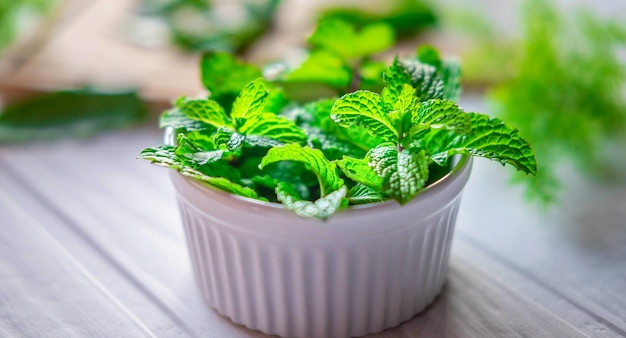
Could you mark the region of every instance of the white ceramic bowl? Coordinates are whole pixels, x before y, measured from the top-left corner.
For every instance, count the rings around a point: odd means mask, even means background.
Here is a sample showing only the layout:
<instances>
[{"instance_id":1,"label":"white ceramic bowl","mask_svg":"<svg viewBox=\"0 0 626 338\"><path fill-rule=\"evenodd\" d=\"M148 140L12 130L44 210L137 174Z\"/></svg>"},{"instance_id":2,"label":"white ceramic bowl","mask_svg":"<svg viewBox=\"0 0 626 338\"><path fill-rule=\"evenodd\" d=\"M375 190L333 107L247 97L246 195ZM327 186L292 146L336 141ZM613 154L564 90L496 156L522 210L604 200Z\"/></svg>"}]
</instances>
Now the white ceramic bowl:
<instances>
[{"instance_id":1,"label":"white ceramic bowl","mask_svg":"<svg viewBox=\"0 0 626 338\"><path fill-rule=\"evenodd\" d=\"M435 299L445 280L452 236L462 190L470 174L472 158L462 157L449 174L423 191L411 202L402 206L393 201L351 208L338 213L325 222L302 218L276 204L261 202L229 194L206 186L173 171L171 177L177 193L195 276L207 303L222 315L246 327L285 337L347 337L360 336L396 326L417 314Z\"/></svg>"}]
</instances>

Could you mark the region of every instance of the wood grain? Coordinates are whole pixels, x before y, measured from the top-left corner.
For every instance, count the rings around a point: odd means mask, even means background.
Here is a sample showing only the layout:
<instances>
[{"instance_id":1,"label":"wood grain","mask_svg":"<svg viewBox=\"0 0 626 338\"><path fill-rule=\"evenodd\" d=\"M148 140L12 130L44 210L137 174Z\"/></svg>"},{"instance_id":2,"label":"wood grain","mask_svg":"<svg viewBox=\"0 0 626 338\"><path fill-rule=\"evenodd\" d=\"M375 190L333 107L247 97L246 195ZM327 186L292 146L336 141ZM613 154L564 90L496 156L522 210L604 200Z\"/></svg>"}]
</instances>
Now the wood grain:
<instances>
[{"instance_id":1,"label":"wood grain","mask_svg":"<svg viewBox=\"0 0 626 338\"><path fill-rule=\"evenodd\" d=\"M147 128L117 132L80 142L68 140L47 144L0 147L0 177L3 189L0 205L3 214L0 242L4 275L13 276L14 282L1 284L0 299L11 298L13 304L25 294L33 294L25 306L54 307L50 320L70 331L80 329L105 335L118 332L97 326L89 316L106 316L123 332L161 336L244 337L263 335L232 324L206 307L194 283L173 191L169 184L167 170L133 159L141 148L160 143L161 131ZM553 225L556 220L563 222L568 218L558 213L545 219L522 205L517 190L505 188L506 172L494 164L478 161L460 212L457 233L454 241L448 284L440 298L424 313L395 329L389 330L371 337L494 337L505 336L546 337L567 336L614 337L623 335L623 269L619 258L624 249L623 244L581 246L565 235L567 230ZM9 318L3 313L15 311L3 304L1 330L12 332L20 329L19 322L34 318L24 312ZM37 269L37 259L30 256L33 248L39 248L39 255L50 255L46 269ZM41 288L34 282L48 280L53 275L53 283L65 286L57 289ZM20 228L14 244L8 245L13 228ZM618 225L609 236L625 236ZM585 240L589 243L603 237L592 231L593 236ZM69 291L76 289L82 294L73 298ZM102 307L101 313L82 310ZM595 275L597 281L587 285ZM47 296L55 301L44 302Z\"/></svg>"}]
</instances>

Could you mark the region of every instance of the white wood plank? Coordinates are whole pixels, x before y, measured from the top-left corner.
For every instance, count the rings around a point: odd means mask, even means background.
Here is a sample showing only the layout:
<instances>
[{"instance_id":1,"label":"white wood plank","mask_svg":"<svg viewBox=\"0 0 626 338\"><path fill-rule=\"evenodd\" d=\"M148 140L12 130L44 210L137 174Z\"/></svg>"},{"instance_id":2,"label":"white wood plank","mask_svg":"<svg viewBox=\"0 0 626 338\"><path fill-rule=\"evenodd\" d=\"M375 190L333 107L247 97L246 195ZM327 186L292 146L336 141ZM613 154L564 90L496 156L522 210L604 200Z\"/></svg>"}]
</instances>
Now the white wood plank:
<instances>
[{"instance_id":1,"label":"white wood plank","mask_svg":"<svg viewBox=\"0 0 626 338\"><path fill-rule=\"evenodd\" d=\"M626 237L626 182L618 179L611 183L589 182L578 176L569 167L563 166L564 198L561 207L556 207L545 214L523 200L521 187L509 187L509 170L504 170L497 164L484 160L479 160L475 162L474 172L466 189L458 223L457 239L481 250L493 260L508 266L508 271L518 273L522 278L512 278L511 283L519 292L530 295L538 302L552 308L566 318L575 317L584 311L590 320L575 323L582 330L626 336L626 298L623 292L626 287ZM469 109L485 111L484 104L479 100L464 102ZM550 294L555 298L543 298Z\"/></svg>"},{"instance_id":2,"label":"white wood plank","mask_svg":"<svg viewBox=\"0 0 626 338\"><path fill-rule=\"evenodd\" d=\"M154 336L153 332L144 325L115 295L111 294L104 284L98 280L56 239L51 236L45 229L49 224L37 222L32 216L40 211L33 205L25 209L15 197L13 186L6 175L0 174L0 184L4 192L0 197L0 214L2 218L0 229L0 313L0 324L3 337L70 337L98 335L104 337L137 336Z\"/></svg>"},{"instance_id":3,"label":"white wood plank","mask_svg":"<svg viewBox=\"0 0 626 338\"><path fill-rule=\"evenodd\" d=\"M111 134L80 143L67 141L45 145L20 146L0 149L0 160L29 185L30 193L38 194L72 222L88 241L122 269L136 284L140 284L150 296L193 332L208 335L246 336L254 333L232 325L206 308L194 286L173 194L164 169L152 167L144 161L135 160L134 156L142 147L159 143L160 131L136 130ZM386 332L385 336L411 336L417 328L425 336L436 336L443 331L452 336L467 332L482 335L505 330L510 327L535 334L553 335L562 332L580 333L561 320L559 312L551 312L534 300L527 300L515 290L503 289L499 285L506 283L490 276L489 271L480 273L467 268L467 262L457 263L459 257L465 257L467 250L459 252L454 250L450 286L441 299L448 299L445 314L436 309L443 301L438 302L425 314L397 329ZM495 259L487 255L473 255L485 261L478 261L477 266ZM471 210L461 210L461 219L466 219ZM460 229L467 227L468 221L460 221ZM470 310L480 308L480 312ZM442 316L448 320L442 322Z\"/></svg>"},{"instance_id":4,"label":"white wood plank","mask_svg":"<svg viewBox=\"0 0 626 338\"><path fill-rule=\"evenodd\" d=\"M49 145L21 146L0 149L0 166L27 181L22 185L24 189L51 203L50 207L67 220L67 225L108 260L114 263L131 284L136 284L144 293L174 321L188 328L191 334L220 337L246 337L257 334L234 325L220 317L205 305L195 287L173 192L165 194L158 189L150 189L150 182L137 173L125 174L136 167L161 176L158 182L169 187L166 170L150 166L147 162L133 159L138 150L128 150L126 142L119 141L115 134L81 143L61 142ZM118 145L124 156L118 163L106 157L106 151L98 153L99 145L106 149ZM132 140L132 133L121 132L130 137L125 141ZM101 279L100 271L91 271ZM148 132L148 139L152 139L153 132Z\"/></svg>"}]
</instances>

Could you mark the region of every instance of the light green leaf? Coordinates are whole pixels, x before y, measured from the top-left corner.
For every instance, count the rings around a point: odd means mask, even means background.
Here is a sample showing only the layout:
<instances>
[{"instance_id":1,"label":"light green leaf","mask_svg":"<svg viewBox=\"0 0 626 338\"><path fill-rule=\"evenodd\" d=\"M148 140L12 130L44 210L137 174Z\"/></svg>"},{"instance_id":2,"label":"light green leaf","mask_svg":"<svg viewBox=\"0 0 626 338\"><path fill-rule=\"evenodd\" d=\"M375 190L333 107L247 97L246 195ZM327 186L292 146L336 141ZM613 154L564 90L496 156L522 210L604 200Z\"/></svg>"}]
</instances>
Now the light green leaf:
<instances>
[{"instance_id":1,"label":"light green leaf","mask_svg":"<svg viewBox=\"0 0 626 338\"><path fill-rule=\"evenodd\" d=\"M245 124L239 129L241 133L249 136L253 135L260 136L278 141L284 143L304 143L307 138L306 133L292 121L272 113L263 113L247 120Z\"/></svg>"},{"instance_id":2,"label":"light green leaf","mask_svg":"<svg viewBox=\"0 0 626 338\"><path fill-rule=\"evenodd\" d=\"M215 53L212 52L203 54L201 60L201 75L203 84L211 93L211 97L226 107L230 107L230 103L244 87L247 84L251 81L262 76L261 71L255 66L241 62L232 55L228 53L219 52Z\"/></svg>"},{"instance_id":3,"label":"light green leaf","mask_svg":"<svg viewBox=\"0 0 626 338\"><path fill-rule=\"evenodd\" d=\"M262 169L268 164L280 161L296 161L305 164L317 177L320 187L321 196L323 197L332 192L337 190L343 185L343 181L339 176L336 169L336 164L327 160L319 149L312 149L308 147L303 147L296 143L292 143L284 146L271 148L261 161L260 168Z\"/></svg>"},{"instance_id":4,"label":"light green leaf","mask_svg":"<svg viewBox=\"0 0 626 338\"><path fill-rule=\"evenodd\" d=\"M376 23L365 26L359 33L352 25L345 21L336 19L328 19L319 22L316 30L309 39L309 43L315 47L330 50L346 58L358 58L367 56L387 49L395 43L395 35L393 29L388 25L384 23Z\"/></svg>"},{"instance_id":5,"label":"light green leaf","mask_svg":"<svg viewBox=\"0 0 626 338\"><path fill-rule=\"evenodd\" d=\"M259 115L263 112L265 100L268 95L268 91L265 82L261 77L251 82L249 82L234 101L230 117L235 121L242 119L251 119L255 120L259 118Z\"/></svg>"},{"instance_id":6,"label":"light green leaf","mask_svg":"<svg viewBox=\"0 0 626 338\"><path fill-rule=\"evenodd\" d=\"M215 130L214 126L195 120L189 118L182 114L182 113L178 107L175 107L162 113L159 119L159 127L162 128L171 127L179 131L189 132L194 131L210 131Z\"/></svg>"},{"instance_id":7,"label":"light green leaf","mask_svg":"<svg viewBox=\"0 0 626 338\"><path fill-rule=\"evenodd\" d=\"M184 166L175 153L176 147L164 145L162 145L155 147L150 147L143 150L140 153L137 157L137 159L143 159L148 160L154 165L178 169Z\"/></svg>"},{"instance_id":8,"label":"light green leaf","mask_svg":"<svg viewBox=\"0 0 626 338\"><path fill-rule=\"evenodd\" d=\"M398 135L396 130L387 116L383 105L381 96L373 92L360 90L353 93L347 94L336 100L331 111L331 119L344 128L350 128L355 125L364 127L368 130L370 134L382 138L383 140L396 143L398 140Z\"/></svg>"},{"instance_id":9,"label":"light green leaf","mask_svg":"<svg viewBox=\"0 0 626 338\"><path fill-rule=\"evenodd\" d=\"M471 126L470 115L465 112L453 102L445 99L435 99L421 103L419 107L414 113L412 117L412 121L413 125L410 132L413 138L418 138L423 137L425 133L432 129L443 129L451 131L457 134L462 134L470 132Z\"/></svg>"},{"instance_id":10,"label":"light green leaf","mask_svg":"<svg viewBox=\"0 0 626 338\"><path fill-rule=\"evenodd\" d=\"M386 85L385 92L383 94L384 103L393 104L401 94L404 89L405 85L412 85L411 76L408 72L406 68L401 64L397 57L394 60L394 61L390 67L383 73L383 78Z\"/></svg>"},{"instance_id":11,"label":"light green leaf","mask_svg":"<svg viewBox=\"0 0 626 338\"><path fill-rule=\"evenodd\" d=\"M311 218L325 220L333 215L345 205L344 201L346 194L346 186L341 186L338 190L334 191L326 196L320 198L314 202L302 200L298 194L289 183L281 182L276 186L276 192L278 200L281 201L286 209L294 211L298 215L305 218Z\"/></svg>"},{"instance_id":12,"label":"light green leaf","mask_svg":"<svg viewBox=\"0 0 626 338\"><path fill-rule=\"evenodd\" d=\"M383 182L383 178L376 173L369 164L370 158L360 159L344 156L341 160L335 161L345 175L349 178L372 189L377 192L382 191Z\"/></svg>"},{"instance_id":13,"label":"light green leaf","mask_svg":"<svg viewBox=\"0 0 626 338\"><path fill-rule=\"evenodd\" d=\"M428 169L429 159L425 151L413 149L404 149L399 152L397 146L387 145L382 145L371 150L369 154L374 172L383 179L383 192L400 203L404 204L411 200L424 186L428 178Z\"/></svg>"},{"instance_id":14,"label":"light green leaf","mask_svg":"<svg viewBox=\"0 0 626 338\"><path fill-rule=\"evenodd\" d=\"M362 184L358 183L352 187L348 193L348 199L349 203L354 205L374 203L381 202L385 200L383 196L379 193Z\"/></svg>"},{"instance_id":15,"label":"light green leaf","mask_svg":"<svg viewBox=\"0 0 626 338\"><path fill-rule=\"evenodd\" d=\"M454 139L445 151L433 155L433 160L439 163L445 163L449 157L455 154L468 154L475 156L484 157L504 164L508 164L525 173L535 175L537 170L537 163L533 152L529 144L520 135L517 129L509 126L497 118L491 118L486 115L475 113L469 113L471 121L471 132Z\"/></svg>"},{"instance_id":16,"label":"light green leaf","mask_svg":"<svg viewBox=\"0 0 626 338\"><path fill-rule=\"evenodd\" d=\"M352 72L341 57L333 53L326 50L316 50L311 52L306 60L302 64L286 75L285 81L293 83L297 82L308 83L323 83L342 91L349 87L352 77Z\"/></svg>"},{"instance_id":17,"label":"light green leaf","mask_svg":"<svg viewBox=\"0 0 626 338\"><path fill-rule=\"evenodd\" d=\"M411 84L417 91L417 96L421 102L431 99L443 98L444 86L443 82L438 74L437 69L431 65L425 64L415 60L402 60L400 63L411 77Z\"/></svg>"},{"instance_id":18,"label":"light green leaf","mask_svg":"<svg viewBox=\"0 0 626 338\"><path fill-rule=\"evenodd\" d=\"M199 99L190 99L182 98L177 101L177 106L185 117L211 125L217 128L225 126L233 126L222 107L219 103L213 100Z\"/></svg>"}]
</instances>

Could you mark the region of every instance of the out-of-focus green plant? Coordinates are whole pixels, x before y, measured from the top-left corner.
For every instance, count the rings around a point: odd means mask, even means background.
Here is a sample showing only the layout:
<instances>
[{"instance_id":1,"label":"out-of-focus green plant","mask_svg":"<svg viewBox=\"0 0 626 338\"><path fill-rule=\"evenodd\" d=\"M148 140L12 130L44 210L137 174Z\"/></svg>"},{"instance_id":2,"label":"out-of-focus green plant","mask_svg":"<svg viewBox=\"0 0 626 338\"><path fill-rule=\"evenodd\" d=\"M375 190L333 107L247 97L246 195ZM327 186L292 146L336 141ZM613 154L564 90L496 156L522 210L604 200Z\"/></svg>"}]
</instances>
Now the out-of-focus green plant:
<instances>
[{"instance_id":1,"label":"out-of-focus green plant","mask_svg":"<svg viewBox=\"0 0 626 338\"><path fill-rule=\"evenodd\" d=\"M390 25L378 21L359 28L343 20L329 18L319 22L317 27L313 34L309 37L308 42L312 47L303 61L297 65L277 64L271 65L268 69L279 68L276 75L270 77L281 84L289 97L304 102L312 97L330 97L358 89L381 90L383 86L382 75L387 67L385 62L374 60L372 56L393 46L396 41L393 29Z\"/></svg>"},{"instance_id":2,"label":"out-of-focus green plant","mask_svg":"<svg viewBox=\"0 0 626 338\"><path fill-rule=\"evenodd\" d=\"M19 32L22 21L26 19L30 16L46 13L57 2L53 0L0 0L0 51L7 47L15 38Z\"/></svg>"},{"instance_id":3,"label":"out-of-focus green plant","mask_svg":"<svg viewBox=\"0 0 626 338\"><path fill-rule=\"evenodd\" d=\"M562 12L547 0L529 0L524 3L521 13L522 35L521 40L498 45L496 53L484 43L480 58L471 58L483 61L466 64L469 68L479 69L482 74L498 74L504 78L488 77L484 79L500 81L488 89L488 100L493 106L493 111L520 129L534 147L538 160L542 165L536 176L515 180L527 183L527 195L547 203L554 201L558 196L560 181L556 166L562 162L571 162L583 173L593 177L604 177L612 164L605 151L607 143L616 142L626 130L626 60L618 55L620 50L626 47L626 26L617 22L598 17L589 10ZM490 37L493 46L498 35L492 33Z\"/></svg>"},{"instance_id":4,"label":"out-of-focus green plant","mask_svg":"<svg viewBox=\"0 0 626 338\"><path fill-rule=\"evenodd\" d=\"M36 96L13 104L0 111L0 144L10 143L40 141L64 137L87 137L103 131L129 126L141 121L147 116L145 104L138 97L135 92L104 92L91 89L81 89L79 90L68 90Z\"/></svg>"},{"instance_id":5,"label":"out-of-focus green plant","mask_svg":"<svg viewBox=\"0 0 626 338\"><path fill-rule=\"evenodd\" d=\"M388 24L394 29L395 33L398 38L404 38L413 36L425 29L434 26L438 21L435 13L431 7L423 0L390 0L385 2L385 8L380 11L376 12L364 9L363 6L357 7L342 7L342 5L324 10L320 18L321 21L329 19L339 19L350 23L354 25L359 29L373 22L378 22Z\"/></svg>"},{"instance_id":6,"label":"out-of-focus green plant","mask_svg":"<svg viewBox=\"0 0 626 338\"><path fill-rule=\"evenodd\" d=\"M141 14L150 17L162 18L169 28L171 38L174 44L187 50L196 51L224 51L238 53L245 51L250 45L271 28L275 12L281 0L265 0L259 1L249 0L231 1L227 4L215 4L209 0L144 0L141 9Z\"/></svg>"}]
</instances>

